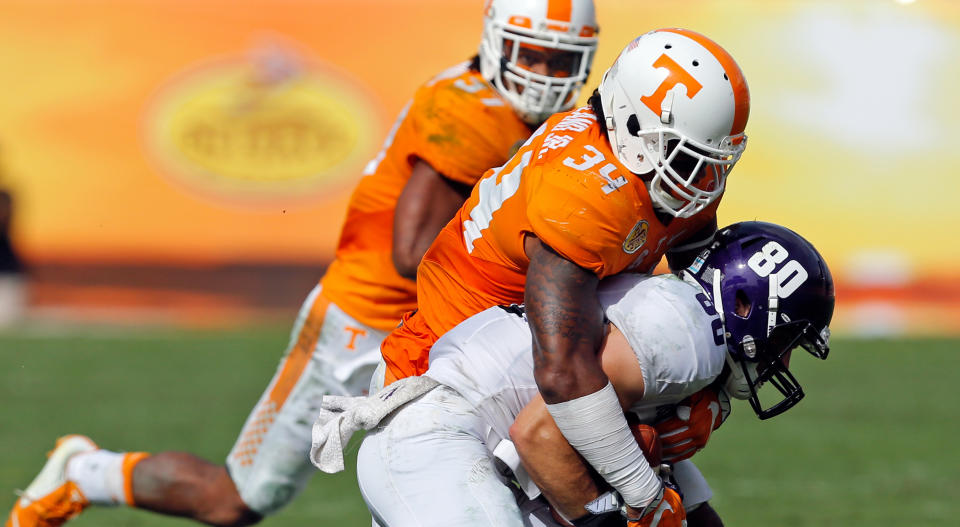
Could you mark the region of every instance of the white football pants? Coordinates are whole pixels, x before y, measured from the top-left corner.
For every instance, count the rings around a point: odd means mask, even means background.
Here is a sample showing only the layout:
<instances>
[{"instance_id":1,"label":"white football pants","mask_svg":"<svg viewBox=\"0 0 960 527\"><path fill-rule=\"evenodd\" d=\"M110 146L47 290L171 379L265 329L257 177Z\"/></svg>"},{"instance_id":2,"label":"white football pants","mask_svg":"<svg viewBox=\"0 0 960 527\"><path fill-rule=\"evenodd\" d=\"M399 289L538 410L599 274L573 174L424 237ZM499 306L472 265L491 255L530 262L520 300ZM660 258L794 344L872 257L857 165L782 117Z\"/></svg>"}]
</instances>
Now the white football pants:
<instances>
[{"instance_id":1,"label":"white football pants","mask_svg":"<svg viewBox=\"0 0 960 527\"><path fill-rule=\"evenodd\" d=\"M384 527L473 526L523 527L557 526L542 498L533 502L521 496L520 502L497 469L491 449L498 439L489 437L490 428L471 405L451 388L442 385L397 411L366 436L358 452L358 484L374 520L374 526ZM675 476L685 495L685 507L689 510L708 500L712 494L708 484L692 462L686 459L675 466Z\"/></svg>"},{"instance_id":2,"label":"white football pants","mask_svg":"<svg viewBox=\"0 0 960 527\"><path fill-rule=\"evenodd\" d=\"M373 372L380 360L379 346L386 333L361 324L324 297L318 284L311 292L302 306L291 334L290 344L273 378L247 419L236 442L227 458L226 465L242 499L249 508L263 515L271 514L285 505L302 490L316 471L309 459L313 424L318 414L322 397L327 394L358 396L366 392Z\"/></svg>"}]
</instances>

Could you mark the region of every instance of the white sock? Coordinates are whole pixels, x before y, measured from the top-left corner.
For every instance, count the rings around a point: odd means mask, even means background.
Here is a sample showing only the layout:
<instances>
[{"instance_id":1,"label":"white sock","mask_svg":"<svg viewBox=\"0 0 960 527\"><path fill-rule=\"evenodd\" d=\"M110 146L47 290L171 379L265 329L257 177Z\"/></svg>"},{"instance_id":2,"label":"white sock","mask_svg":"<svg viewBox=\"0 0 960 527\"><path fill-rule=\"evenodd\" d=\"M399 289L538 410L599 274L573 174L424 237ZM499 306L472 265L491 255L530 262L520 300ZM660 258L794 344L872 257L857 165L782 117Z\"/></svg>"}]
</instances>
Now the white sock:
<instances>
[{"instance_id":1,"label":"white sock","mask_svg":"<svg viewBox=\"0 0 960 527\"><path fill-rule=\"evenodd\" d=\"M83 494L92 504L111 506L125 504L123 464L125 453L117 453L105 450L96 450L91 452L84 452L76 454L69 459L66 468L66 478L75 483Z\"/></svg>"}]
</instances>

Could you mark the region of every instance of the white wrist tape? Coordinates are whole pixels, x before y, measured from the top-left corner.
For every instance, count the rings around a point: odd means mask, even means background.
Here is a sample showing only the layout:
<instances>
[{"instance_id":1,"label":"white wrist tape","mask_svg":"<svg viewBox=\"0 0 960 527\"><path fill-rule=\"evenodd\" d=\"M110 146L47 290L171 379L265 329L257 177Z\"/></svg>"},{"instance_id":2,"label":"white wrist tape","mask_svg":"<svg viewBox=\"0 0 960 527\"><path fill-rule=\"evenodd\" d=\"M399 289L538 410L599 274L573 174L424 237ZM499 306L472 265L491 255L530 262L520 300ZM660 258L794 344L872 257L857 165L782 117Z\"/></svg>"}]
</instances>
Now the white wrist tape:
<instances>
[{"instance_id":1,"label":"white wrist tape","mask_svg":"<svg viewBox=\"0 0 960 527\"><path fill-rule=\"evenodd\" d=\"M647 462L638 443L629 428L613 386L609 383L601 390L576 399L546 406L564 437L611 486L618 491L628 505L635 508L643 508L656 498L662 486L662 482Z\"/></svg>"}]
</instances>

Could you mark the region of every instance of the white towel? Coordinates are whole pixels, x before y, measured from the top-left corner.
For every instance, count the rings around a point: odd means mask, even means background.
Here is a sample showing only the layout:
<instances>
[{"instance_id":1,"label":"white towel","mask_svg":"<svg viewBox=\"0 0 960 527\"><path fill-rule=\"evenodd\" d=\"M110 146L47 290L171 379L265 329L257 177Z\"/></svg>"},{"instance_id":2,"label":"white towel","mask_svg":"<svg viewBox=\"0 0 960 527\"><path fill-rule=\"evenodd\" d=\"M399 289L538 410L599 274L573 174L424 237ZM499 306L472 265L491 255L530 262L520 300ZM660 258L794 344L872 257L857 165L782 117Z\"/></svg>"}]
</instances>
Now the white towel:
<instances>
[{"instance_id":1,"label":"white towel","mask_svg":"<svg viewBox=\"0 0 960 527\"><path fill-rule=\"evenodd\" d=\"M322 471L328 473L335 473L344 470L343 448L358 430L370 430L395 410L435 388L440 383L428 377L416 376L398 380L372 395L355 397L330 395L324 396L321 405L321 411L313 425L310 458L311 462Z\"/></svg>"}]
</instances>

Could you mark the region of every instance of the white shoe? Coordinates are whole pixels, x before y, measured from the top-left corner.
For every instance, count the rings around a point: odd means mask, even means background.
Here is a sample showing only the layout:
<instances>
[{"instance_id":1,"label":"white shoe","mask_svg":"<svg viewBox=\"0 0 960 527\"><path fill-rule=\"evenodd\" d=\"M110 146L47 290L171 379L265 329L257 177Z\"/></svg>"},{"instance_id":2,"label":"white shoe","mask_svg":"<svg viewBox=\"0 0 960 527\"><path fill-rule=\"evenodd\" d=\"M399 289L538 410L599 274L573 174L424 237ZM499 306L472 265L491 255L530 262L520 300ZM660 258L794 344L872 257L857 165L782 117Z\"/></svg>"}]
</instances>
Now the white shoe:
<instances>
[{"instance_id":1,"label":"white shoe","mask_svg":"<svg viewBox=\"0 0 960 527\"><path fill-rule=\"evenodd\" d=\"M90 503L73 482L66 480L66 465L70 457L78 453L94 451L98 449L97 445L88 437L80 435L68 435L58 439L55 448L49 453L47 462L36 477L21 494L9 516L6 527L58 527L79 514Z\"/></svg>"}]
</instances>

